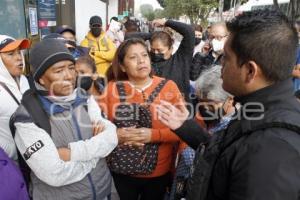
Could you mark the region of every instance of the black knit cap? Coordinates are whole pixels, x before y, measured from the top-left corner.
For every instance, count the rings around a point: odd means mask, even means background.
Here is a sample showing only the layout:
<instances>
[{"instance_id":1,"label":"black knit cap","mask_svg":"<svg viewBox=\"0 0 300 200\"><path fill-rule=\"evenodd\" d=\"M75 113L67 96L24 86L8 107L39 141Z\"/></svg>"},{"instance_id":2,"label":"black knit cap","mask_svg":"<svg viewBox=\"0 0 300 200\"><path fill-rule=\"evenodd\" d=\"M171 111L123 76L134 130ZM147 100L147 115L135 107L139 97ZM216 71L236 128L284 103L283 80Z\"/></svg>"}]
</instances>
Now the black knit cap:
<instances>
[{"instance_id":1,"label":"black knit cap","mask_svg":"<svg viewBox=\"0 0 300 200\"><path fill-rule=\"evenodd\" d=\"M102 25L102 20L100 16L95 16L97 15L93 16L90 18L89 24L90 26L95 24L99 24Z\"/></svg>"},{"instance_id":2,"label":"black knit cap","mask_svg":"<svg viewBox=\"0 0 300 200\"><path fill-rule=\"evenodd\" d=\"M75 61L73 57L68 50L63 42L60 41L55 39L45 39L38 43L31 49L30 54L30 59L29 61L31 66L31 70L34 80L38 82L39 79L49 67L60 61L67 60L71 61L75 64Z\"/></svg>"}]
</instances>

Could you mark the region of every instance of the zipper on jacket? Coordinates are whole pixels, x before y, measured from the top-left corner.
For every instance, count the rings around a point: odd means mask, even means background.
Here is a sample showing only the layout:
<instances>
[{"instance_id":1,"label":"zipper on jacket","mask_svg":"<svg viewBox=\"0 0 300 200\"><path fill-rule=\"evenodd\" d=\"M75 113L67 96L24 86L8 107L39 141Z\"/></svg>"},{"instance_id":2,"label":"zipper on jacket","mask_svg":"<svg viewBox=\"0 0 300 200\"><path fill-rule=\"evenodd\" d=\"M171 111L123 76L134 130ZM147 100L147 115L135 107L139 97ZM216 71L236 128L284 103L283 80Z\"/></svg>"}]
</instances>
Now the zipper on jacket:
<instances>
[{"instance_id":1,"label":"zipper on jacket","mask_svg":"<svg viewBox=\"0 0 300 200\"><path fill-rule=\"evenodd\" d=\"M82 137L82 136L79 125L78 124L77 120L73 112L72 115L72 119L76 129L77 135L79 140L83 140ZM95 199L97 198L95 186L94 184L90 173L88 173L87 178L88 176L89 183L90 183L93 195L93 200L97 200Z\"/></svg>"},{"instance_id":2,"label":"zipper on jacket","mask_svg":"<svg viewBox=\"0 0 300 200\"><path fill-rule=\"evenodd\" d=\"M87 175L89 181L91 185L93 196L93 200L96 200L96 196L97 198L96 193L96 192L94 184L90 173Z\"/></svg>"}]
</instances>

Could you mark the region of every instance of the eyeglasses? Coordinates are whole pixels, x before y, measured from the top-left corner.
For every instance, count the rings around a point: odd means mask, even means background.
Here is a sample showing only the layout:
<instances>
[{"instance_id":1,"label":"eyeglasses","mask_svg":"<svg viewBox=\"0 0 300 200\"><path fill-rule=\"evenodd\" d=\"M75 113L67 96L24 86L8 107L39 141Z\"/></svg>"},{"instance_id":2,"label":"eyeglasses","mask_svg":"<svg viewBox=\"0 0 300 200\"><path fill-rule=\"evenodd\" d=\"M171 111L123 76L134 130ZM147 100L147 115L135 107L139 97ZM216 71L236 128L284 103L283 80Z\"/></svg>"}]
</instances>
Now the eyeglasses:
<instances>
[{"instance_id":1,"label":"eyeglasses","mask_svg":"<svg viewBox=\"0 0 300 200\"><path fill-rule=\"evenodd\" d=\"M220 36L216 36L210 35L209 38L211 40L215 39L219 40L219 41L228 36L229 35Z\"/></svg>"}]
</instances>

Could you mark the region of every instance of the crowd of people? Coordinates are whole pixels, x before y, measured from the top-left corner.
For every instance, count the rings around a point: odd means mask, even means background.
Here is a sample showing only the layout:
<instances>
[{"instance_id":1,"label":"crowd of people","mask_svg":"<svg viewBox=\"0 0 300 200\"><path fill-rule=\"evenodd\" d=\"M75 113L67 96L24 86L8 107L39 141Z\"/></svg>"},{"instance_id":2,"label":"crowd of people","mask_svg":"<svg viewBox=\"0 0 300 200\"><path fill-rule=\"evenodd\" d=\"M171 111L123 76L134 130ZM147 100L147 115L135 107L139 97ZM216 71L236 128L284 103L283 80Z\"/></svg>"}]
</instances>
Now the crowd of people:
<instances>
[{"instance_id":1,"label":"crowd of people","mask_svg":"<svg viewBox=\"0 0 300 200\"><path fill-rule=\"evenodd\" d=\"M57 28L56 32L46 36L38 43L31 47L29 40L0 35L0 163L0 199L38 199L149 200L178 200L182 199L197 200L243 200L248 199L263 200L267 199L278 200L287 199L296 200L300 198L300 74L300 21L292 24L282 12L271 10L258 10L240 14L228 22L217 22L204 29L199 25L191 25L172 20L157 19L152 22L153 32L141 32L137 23L129 18L119 21L113 16L106 31L102 24L100 16L91 16L89 23L89 31L83 41L77 43L75 29L66 25ZM23 52L29 50L29 74L24 75L25 62Z\"/></svg>"}]
</instances>

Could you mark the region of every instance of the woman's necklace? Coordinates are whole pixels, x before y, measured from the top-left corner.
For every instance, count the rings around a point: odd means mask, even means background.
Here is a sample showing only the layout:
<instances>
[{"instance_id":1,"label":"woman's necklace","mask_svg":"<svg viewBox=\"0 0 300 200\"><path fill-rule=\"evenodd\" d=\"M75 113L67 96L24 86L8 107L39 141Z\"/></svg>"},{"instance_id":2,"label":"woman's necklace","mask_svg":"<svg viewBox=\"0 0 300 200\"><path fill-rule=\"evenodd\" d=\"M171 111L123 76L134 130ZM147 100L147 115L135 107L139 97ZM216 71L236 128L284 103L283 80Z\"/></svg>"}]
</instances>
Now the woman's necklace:
<instances>
[{"instance_id":1,"label":"woman's necklace","mask_svg":"<svg viewBox=\"0 0 300 200\"><path fill-rule=\"evenodd\" d=\"M149 81L148 81L142 85L140 86L141 85L136 85L129 81L129 84L134 88L140 92L142 92L151 85L153 80L150 78Z\"/></svg>"}]
</instances>

